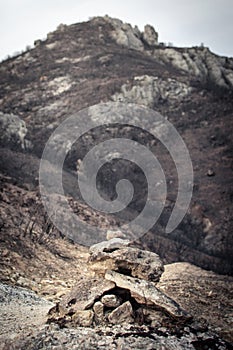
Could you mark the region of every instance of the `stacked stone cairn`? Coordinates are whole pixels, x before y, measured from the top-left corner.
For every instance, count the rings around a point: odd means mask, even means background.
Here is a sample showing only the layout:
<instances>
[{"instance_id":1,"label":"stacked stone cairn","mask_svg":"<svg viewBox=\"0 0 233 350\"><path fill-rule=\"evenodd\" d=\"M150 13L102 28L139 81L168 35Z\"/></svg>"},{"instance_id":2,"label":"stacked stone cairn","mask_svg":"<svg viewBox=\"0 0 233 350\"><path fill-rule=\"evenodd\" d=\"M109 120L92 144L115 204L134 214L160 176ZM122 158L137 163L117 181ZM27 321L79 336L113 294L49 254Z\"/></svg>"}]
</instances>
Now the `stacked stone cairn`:
<instances>
[{"instance_id":1,"label":"stacked stone cairn","mask_svg":"<svg viewBox=\"0 0 233 350\"><path fill-rule=\"evenodd\" d=\"M129 240L118 238L114 238L94 245L90 247L89 267L91 272L89 276L81 279L68 295L64 296L62 300L49 311L49 315L48 322L55 322L62 326L77 326L90 327L100 325L113 325L126 323L129 324L146 324L154 327L161 326L162 322L171 321L185 322L191 318L189 314L176 302L156 287L156 284L159 280L164 270L164 266L158 255L154 253L136 248L132 244Z\"/></svg>"}]
</instances>

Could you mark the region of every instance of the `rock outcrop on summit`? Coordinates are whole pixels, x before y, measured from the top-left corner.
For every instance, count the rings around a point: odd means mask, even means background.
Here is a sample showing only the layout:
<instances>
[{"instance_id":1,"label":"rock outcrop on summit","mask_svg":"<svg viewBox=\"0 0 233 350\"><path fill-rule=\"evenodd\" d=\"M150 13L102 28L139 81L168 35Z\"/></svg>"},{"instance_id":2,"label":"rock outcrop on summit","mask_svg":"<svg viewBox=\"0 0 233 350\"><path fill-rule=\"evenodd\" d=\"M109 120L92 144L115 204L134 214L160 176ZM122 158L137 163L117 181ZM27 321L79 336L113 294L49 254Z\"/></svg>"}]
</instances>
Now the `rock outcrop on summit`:
<instances>
[{"instance_id":1,"label":"rock outcrop on summit","mask_svg":"<svg viewBox=\"0 0 233 350\"><path fill-rule=\"evenodd\" d=\"M233 86L233 59L225 57L220 57L212 53L209 49L205 47L197 48L187 48L183 49L169 48L160 49L155 52L155 58L161 59L163 61L171 64L175 67L182 70L188 74L208 85L227 89L232 90Z\"/></svg>"},{"instance_id":2,"label":"rock outcrop on summit","mask_svg":"<svg viewBox=\"0 0 233 350\"><path fill-rule=\"evenodd\" d=\"M224 57L220 57L212 53L208 48L203 46L199 47L188 48L180 49L182 48L168 47L158 42L158 34L151 25L146 25L143 32L141 34L137 27L133 28L130 24L126 24L119 20L110 18L106 15L104 19L113 25L114 29L112 35L118 44L133 49L145 52L147 54L152 55L157 60L173 66L202 81L202 83L211 84L221 88L233 90L233 58Z\"/></svg>"}]
</instances>

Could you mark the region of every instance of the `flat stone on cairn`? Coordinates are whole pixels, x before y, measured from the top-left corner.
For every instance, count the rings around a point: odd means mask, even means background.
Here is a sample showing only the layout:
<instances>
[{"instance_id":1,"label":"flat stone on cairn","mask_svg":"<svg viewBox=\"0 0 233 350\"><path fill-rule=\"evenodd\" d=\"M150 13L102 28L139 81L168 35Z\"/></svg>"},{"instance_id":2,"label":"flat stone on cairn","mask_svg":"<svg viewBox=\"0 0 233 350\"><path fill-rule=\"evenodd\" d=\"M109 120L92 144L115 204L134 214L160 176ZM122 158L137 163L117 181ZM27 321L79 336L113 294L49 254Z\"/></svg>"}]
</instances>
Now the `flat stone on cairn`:
<instances>
[{"instance_id":1,"label":"flat stone on cairn","mask_svg":"<svg viewBox=\"0 0 233 350\"><path fill-rule=\"evenodd\" d=\"M93 245L90 249L90 258L89 260L92 264L92 269L97 272L104 274L107 270L111 270L131 276L144 279L148 281L158 282L160 277L164 270L163 264L159 256L155 253L128 246L132 243L128 240L124 240L119 238L115 238L108 241Z\"/></svg>"}]
</instances>

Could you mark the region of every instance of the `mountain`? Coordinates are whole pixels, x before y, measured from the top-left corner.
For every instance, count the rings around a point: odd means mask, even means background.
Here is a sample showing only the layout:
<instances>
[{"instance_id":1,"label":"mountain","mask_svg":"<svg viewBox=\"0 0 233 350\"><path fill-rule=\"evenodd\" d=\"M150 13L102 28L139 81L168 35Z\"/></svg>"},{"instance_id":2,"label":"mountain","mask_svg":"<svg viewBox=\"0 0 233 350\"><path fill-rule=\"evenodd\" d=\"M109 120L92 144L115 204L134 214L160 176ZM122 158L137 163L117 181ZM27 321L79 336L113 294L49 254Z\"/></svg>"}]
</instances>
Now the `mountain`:
<instances>
[{"instance_id":1,"label":"mountain","mask_svg":"<svg viewBox=\"0 0 233 350\"><path fill-rule=\"evenodd\" d=\"M233 58L217 56L206 47L179 48L159 42L158 34L152 26L146 25L143 32L119 20L106 16L93 18L87 22L68 26L62 24L44 40L36 40L33 48L0 63L0 178L1 186L0 199L1 282L31 289L51 302L57 302L81 279L86 277L88 247L106 237L89 237L83 227L88 224L101 229L110 236L116 231L124 238L130 238L135 247L157 253L165 265L165 273L158 285L187 308L191 308L195 317L205 319L221 336L230 341L232 336L230 324L230 297L233 271L233 226L232 213L233 186L232 178ZM132 161L118 158L114 152L103 155L104 164L97 177L97 187L103 198L110 202L116 200L116 184L122 179L128 179L134 186L134 195L126 210L106 213L93 209L85 201L76 182L88 170L82 169L84 157L95 145L115 138L126 138L147 147L158 159L165 174L168 193L161 216L149 231L135 238L130 230L120 230L124 224L136 218L145 206L148 193L148 182L142 169ZM39 184L39 168L45 145L58 126L70 116L79 116L79 126L85 129L91 116L100 126L90 130L83 135L71 146L66 128L53 141L51 152L59 145L59 151L66 154L62 176L65 195L74 212L85 225L74 225L59 209L57 213L67 230L67 238L47 215L42 201ZM161 142L146 130L132 127L143 114L143 123L150 128L156 122L153 117L157 112L177 130L186 144L193 165L194 179L192 199L187 213L176 229L169 233L164 230L175 206L179 184L179 174L174 160ZM113 122L114 118L124 106L134 106L134 113L130 113L132 125L116 126ZM195 340L195 346L214 346L214 338L203 339L204 326L199 340ZM50 183L55 205L63 201L64 197ZM19 347L29 348L34 335L28 335L28 340L19 339ZM139 347L144 336L151 340L150 333L141 333L135 328L133 332L140 337ZM38 309L38 314L44 319L48 304L41 301L44 310ZM163 331L156 331L152 337L167 337ZM188 336L189 340L199 332L195 326ZM9 330L4 313L3 322L5 335ZM117 339L122 336L118 329L110 336ZM183 343L179 345L182 350L187 344L182 328ZM48 330L38 330L36 341ZM125 329L123 333L134 338L129 329ZM64 342L71 338L64 330ZM1 286L1 293L5 296L7 288ZM48 337L58 336L56 327L52 336L49 332ZM122 273L127 275L128 271L125 267ZM92 155L98 156L99 148ZM51 161L48 170L55 165ZM109 120L102 125L107 116Z\"/></svg>"},{"instance_id":2,"label":"mountain","mask_svg":"<svg viewBox=\"0 0 233 350\"><path fill-rule=\"evenodd\" d=\"M75 24L70 26L60 25L55 32L49 33L46 40L35 40L35 48L2 62L0 68L0 95L1 124L4 131L1 136L2 156L0 161L2 170L22 185L26 183L31 188L36 188L38 184L38 164L48 137L65 118L87 107L101 102L114 101L144 105L158 111L174 125L186 143L192 160L194 172L194 187L193 196L189 211L183 221L175 231L168 236L161 231L161 223L156 225L143 241L146 246L157 252L169 262L176 261L189 261L205 268L224 273L232 273L232 137L232 124L233 58L215 56L207 47L178 48L170 47L158 42L158 35L152 26L146 25L143 33L119 20L106 17L96 17L85 23ZM104 140L103 132L98 130L89 137L82 138L76 148L69 152L66 161L66 165L70 172L75 170L77 160L83 158L89 148L96 143L95 139ZM161 155L161 161L166 169L167 182L177 182L171 162L158 143L155 147L155 153ZM142 190L143 174L139 173L135 185L136 197L131 208L136 213L143 207ZM110 172L113 184L116 178L108 167L100 180L100 187L111 196L114 191L106 174ZM166 208L161 218L162 223L167 220L176 196L175 190L170 189L170 197ZM130 176L130 172L136 170L128 163L117 167L117 179L122 176ZM13 121L9 114L13 114L19 118ZM143 135L144 143L148 142L148 135ZM71 195L73 191L71 184L67 190ZM127 212L123 219L127 219L132 213ZM115 135L115 131L109 130L110 134Z\"/></svg>"}]
</instances>

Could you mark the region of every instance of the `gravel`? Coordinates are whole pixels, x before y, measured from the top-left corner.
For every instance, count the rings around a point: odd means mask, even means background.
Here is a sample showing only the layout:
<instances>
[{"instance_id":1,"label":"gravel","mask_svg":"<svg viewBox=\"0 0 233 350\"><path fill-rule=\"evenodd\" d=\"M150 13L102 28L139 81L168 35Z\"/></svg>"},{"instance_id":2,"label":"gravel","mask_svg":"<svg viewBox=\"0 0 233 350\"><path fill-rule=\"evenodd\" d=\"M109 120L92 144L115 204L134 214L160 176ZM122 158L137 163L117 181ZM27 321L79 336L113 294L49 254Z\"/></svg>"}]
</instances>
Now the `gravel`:
<instances>
[{"instance_id":1,"label":"gravel","mask_svg":"<svg viewBox=\"0 0 233 350\"><path fill-rule=\"evenodd\" d=\"M27 330L33 329L38 326L43 325L46 321L47 317L47 313L50 308L54 306L54 304L46 300L41 298L32 291L19 287L15 287L0 283L0 341L6 338L11 339Z\"/></svg>"}]
</instances>

